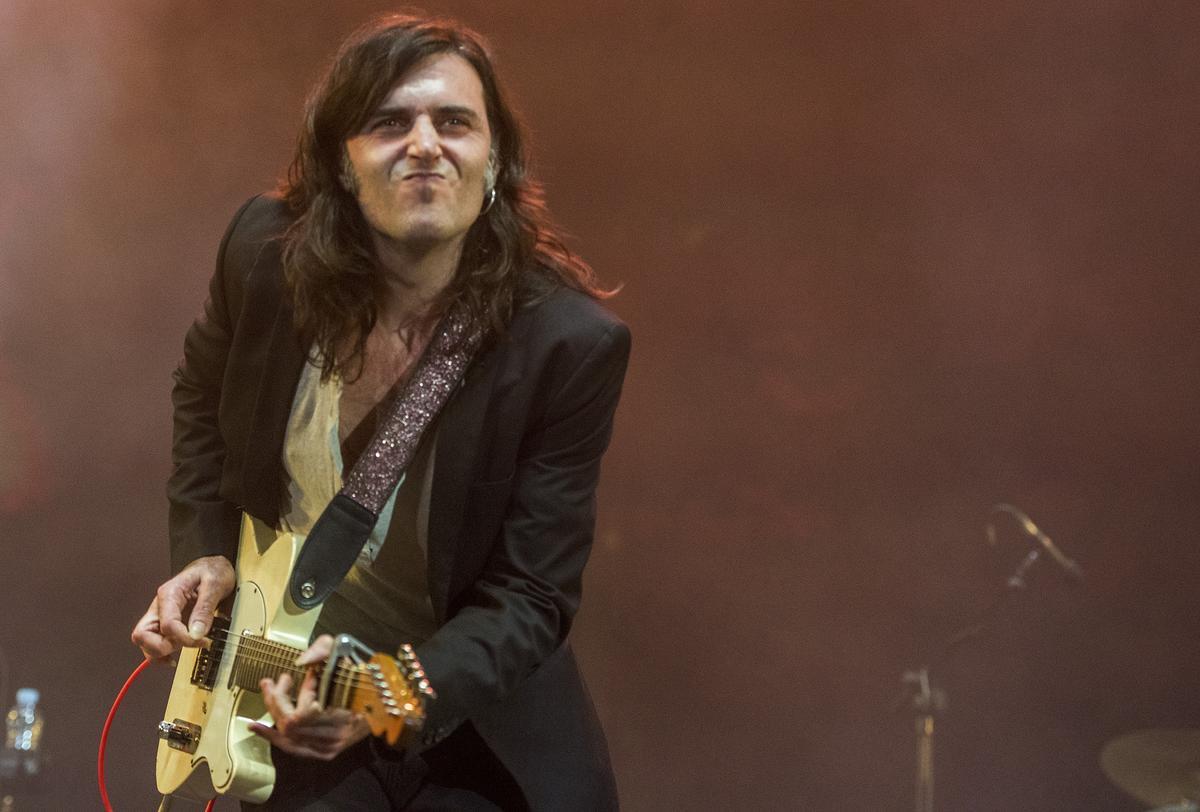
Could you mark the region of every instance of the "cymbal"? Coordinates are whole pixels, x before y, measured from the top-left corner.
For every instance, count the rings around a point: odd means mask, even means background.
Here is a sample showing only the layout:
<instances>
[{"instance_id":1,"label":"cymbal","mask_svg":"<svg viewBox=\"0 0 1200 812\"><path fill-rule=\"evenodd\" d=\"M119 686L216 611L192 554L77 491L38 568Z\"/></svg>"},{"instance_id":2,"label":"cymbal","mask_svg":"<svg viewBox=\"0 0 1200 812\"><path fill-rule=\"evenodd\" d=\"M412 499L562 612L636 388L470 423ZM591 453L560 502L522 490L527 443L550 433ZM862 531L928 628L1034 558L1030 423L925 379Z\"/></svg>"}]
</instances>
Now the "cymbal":
<instances>
[{"instance_id":1,"label":"cymbal","mask_svg":"<svg viewBox=\"0 0 1200 812\"><path fill-rule=\"evenodd\" d=\"M1150 729L1123 735L1108 742L1101 752L1100 763L1110 780L1123 790L1151 807L1169 807L1200 798L1200 730L1186 729Z\"/></svg>"}]
</instances>

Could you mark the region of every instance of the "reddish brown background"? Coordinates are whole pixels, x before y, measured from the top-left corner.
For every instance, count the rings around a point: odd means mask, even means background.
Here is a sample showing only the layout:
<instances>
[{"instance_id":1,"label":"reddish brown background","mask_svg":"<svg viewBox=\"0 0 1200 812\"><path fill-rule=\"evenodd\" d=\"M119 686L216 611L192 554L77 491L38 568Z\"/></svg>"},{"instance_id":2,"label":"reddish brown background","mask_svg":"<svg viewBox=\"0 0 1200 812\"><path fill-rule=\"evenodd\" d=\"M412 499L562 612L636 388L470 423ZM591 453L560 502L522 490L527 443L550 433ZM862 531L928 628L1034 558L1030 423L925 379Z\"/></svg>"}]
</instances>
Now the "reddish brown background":
<instances>
[{"instance_id":1,"label":"reddish brown background","mask_svg":"<svg viewBox=\"0 0 1200 812\"><path fill-rule=\"evenodd\" d=\"M900 676L987 601L1021 541L990 551L981 532L991 503L1020 504L1087 569L1086 586L1070 591L1046 569L993 630L940 674L951 701L939 748L941 809L1134 810L1097 768L1098 750L1112 736L1147 726L1200 726L1197 564L1197 219L1200 5L1138 2L496 3L464 1L435 5L488 33L534 137L553 208L606 279L626 286L613 305L635 330L635 353L602 490L603 512L576 641L603 717L627 809L906 809L911 793L910 721L888 711ZM45 808L93 808L94 748L108 703L137 659L127 630L166 573L164 477L168 466L168 380L228 216L285 167L305 90L339 39L382 3L34 3L0 4L0 370L0 570L0 640L17 684L43 688L53 780ZM153 738L169 679L163 671L137 685L113 732L109 783L119 809L153 807Z\"/></svg>"}]
</instances>

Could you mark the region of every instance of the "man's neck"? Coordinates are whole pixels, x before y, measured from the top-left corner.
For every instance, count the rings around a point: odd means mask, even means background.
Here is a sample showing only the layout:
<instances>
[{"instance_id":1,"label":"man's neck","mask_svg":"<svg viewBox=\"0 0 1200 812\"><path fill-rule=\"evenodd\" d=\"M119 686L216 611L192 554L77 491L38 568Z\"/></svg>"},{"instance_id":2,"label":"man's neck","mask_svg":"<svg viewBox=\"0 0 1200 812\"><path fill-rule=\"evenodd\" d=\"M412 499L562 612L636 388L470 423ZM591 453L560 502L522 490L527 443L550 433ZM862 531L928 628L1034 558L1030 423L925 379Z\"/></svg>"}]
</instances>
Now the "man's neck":
<instances>
[{"instance_id":1,"label":"man's neck","mask_svg":"<svg viewBox=\"0 0 1200 812\"><path fill-rule=\"evenodd\" d=\"M424 320L437 297L450 283L457 269L462 249L462 239L449 243L437 242L426 245L401 244L376 235L375 243L376 253L383 271L385 295L379 309L379 325L389 331L406 329Z\"/></svg>"}]
</instances>

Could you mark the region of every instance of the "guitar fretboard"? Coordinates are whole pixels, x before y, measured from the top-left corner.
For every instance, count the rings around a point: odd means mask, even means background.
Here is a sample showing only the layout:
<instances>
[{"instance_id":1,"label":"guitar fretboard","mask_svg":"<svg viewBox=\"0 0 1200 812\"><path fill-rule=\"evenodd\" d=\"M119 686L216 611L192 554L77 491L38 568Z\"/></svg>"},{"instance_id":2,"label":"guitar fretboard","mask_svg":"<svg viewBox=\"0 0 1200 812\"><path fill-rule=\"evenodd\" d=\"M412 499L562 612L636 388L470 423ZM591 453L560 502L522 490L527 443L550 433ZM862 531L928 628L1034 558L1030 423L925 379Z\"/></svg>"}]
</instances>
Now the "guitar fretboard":
<instances>
[{"instance_id":1,"label":"guitar fretboard","mask_svg":"<svg viewBox=\"0 0 1200 812\"><path fill-rule=\"evenodd\" d=\"M260 692L259 682L266 677L276 681L283 674L289 674L292 680L291 695L295 697L306 674L306 667L296 666L295 661L302 650L250 634L244 634L230 641L234 649L234 658L230 678L231 686L254 692ZM331 680L329 695L323 703L328 706L348 707L351 691L355 686L358 667L344 662L337 665Z\"/></svg>"}]
</instances>

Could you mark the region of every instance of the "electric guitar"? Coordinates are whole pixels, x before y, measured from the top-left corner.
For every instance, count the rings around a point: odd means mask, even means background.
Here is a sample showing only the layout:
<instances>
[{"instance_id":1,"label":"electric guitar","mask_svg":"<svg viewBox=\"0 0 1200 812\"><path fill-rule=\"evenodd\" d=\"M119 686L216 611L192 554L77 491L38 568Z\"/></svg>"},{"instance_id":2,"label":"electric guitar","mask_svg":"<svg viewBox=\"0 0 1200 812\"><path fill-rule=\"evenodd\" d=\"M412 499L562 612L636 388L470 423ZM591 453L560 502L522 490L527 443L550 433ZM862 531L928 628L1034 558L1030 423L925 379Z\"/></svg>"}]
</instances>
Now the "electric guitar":
<instances>
[{"instance_id":1,"label":"electric guitar","mask_svg":"<svg viewBox=\"0 0 1200 812\"><path fill-rule=\"evenodd\" d=\"M207 646L182 649L159 735L156 763L157 788L162 795L205 801L219 794L254 803L265 802L274 787L275 774L268 741L248 730L251 721L271 722L259 689L259 680L289 672L298 687L306 671L293 662L307 648L321 607L305 610L297 607L288 594L289 577L306 537L277 531L244 514L238 556L237 585L229 615L215 618ZM340 636L321 676L317 697L324 707L346 708L365 717L373 735L385 737L389 744L403 743L423 727L425 702L435 696L410 646L403 646L396 658L371 652L349 636Z\"/></svg>"}]
</instances>

